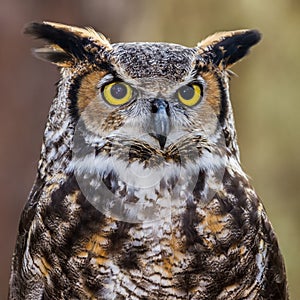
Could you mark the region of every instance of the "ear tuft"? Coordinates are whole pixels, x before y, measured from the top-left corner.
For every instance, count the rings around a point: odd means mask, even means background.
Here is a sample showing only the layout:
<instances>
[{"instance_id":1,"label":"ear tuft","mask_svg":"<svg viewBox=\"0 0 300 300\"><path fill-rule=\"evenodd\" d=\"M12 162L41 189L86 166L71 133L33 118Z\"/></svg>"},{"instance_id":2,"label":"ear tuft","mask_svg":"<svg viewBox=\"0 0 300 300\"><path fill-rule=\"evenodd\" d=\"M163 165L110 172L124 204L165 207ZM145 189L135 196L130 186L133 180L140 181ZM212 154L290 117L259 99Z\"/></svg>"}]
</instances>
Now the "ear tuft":
<instances>
[{"instance_id":1,"label":"ear tuft","mask_svg":"<svg viewBox=\"0 0 300 300\"><path fill-rule=\"evenodd\" d=\"M200 42L197 46L199 49L199 54L210 61L216 65L221 67L226 68L231 66L244 57L249 51L251 47L259 42L261 38L261 34L256 30L239 30L237 31L221 32L213 35Z\"/></svg>"},{"instance_id":2,"label":"ear tuft","mask_svg":"<svg viewBox=\"0 0 300 300\"><path fill-rule=\"evenodd\" d=\"M39 59L53 63L60 67L71 67L73 64L74 60L72 56L66 52L62 50L57 49L50 47L47 47L43 48L33 49L33 55Z\"/></svg>"},{"instance_id":3,"label":"ear tuft","mask_svg":"<svg viewBox=\"0 0 300 300\"><path fill-rule=\"evenodd\" d=\"M90 49L101 51L110 50L111 46L108 40L103 35L99 34L94 30L90 28L86 29L57 23L47 22L38 23L36 22L31 23L25 28L24 33L31 35L39 39L45 40L50 44L45 47L40 49L36 49L34 53L37 57L51 62L59 66L67 67L72 65L79 61L86 60L91 60L95 57L95 53L90 51Z\"/></svg>"}]
</instances>

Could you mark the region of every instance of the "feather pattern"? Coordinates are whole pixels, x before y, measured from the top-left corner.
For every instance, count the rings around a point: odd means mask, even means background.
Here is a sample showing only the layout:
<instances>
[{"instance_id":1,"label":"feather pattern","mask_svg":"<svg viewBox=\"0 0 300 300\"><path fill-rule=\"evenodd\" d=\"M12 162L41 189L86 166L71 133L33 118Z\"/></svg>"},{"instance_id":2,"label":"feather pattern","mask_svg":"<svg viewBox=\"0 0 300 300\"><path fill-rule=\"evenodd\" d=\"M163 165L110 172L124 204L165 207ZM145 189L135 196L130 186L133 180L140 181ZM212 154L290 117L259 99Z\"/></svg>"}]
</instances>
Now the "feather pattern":
<instances>
[{"instance_id":1,"label":"feather pattern","mask_svg":"<svg viewBox=\"0 0 300 300\"><path fill-rule=\"evenodd\" d=\"M262 203L241 167L235 127L229 92L229 68L245 56L260 39L260 34L254 29L219 33L206 39L193 48L163 43L124 43L112 44L104 37L91 28L81 28L49 22L30 24L24 32L46 41L48 45L35 51L36 56L60 66L61 77L57 93L50 110L45 130L36 180L21 217L18 236L12 264L9 299L130 299L135 300L168 299L225 299L253 299L288 300L285 267L275 234Z\"/></svg>"}]
</instances>

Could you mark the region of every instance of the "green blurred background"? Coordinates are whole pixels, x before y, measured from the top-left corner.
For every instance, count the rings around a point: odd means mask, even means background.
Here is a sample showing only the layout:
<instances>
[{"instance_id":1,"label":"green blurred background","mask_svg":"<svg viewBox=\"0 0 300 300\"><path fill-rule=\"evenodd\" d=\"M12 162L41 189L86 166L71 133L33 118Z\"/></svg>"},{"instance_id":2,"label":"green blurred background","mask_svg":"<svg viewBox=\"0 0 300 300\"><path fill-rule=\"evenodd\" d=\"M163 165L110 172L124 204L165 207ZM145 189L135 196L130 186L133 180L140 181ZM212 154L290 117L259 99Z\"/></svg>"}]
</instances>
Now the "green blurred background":
<instances>
[{"instance_id":1,"label":"green blurred background","mask_svg":"<svg viewBox=\"0 0 300 300\"><path fill-rule=\"evenodd\" d=\"M19 218L35 176L42 136L48 110L55 91L54 84L58 79L58 72L54 66L35 60L30 53L30 48L42 44L20 34L24 25L33 20L49 20L83 26L91 26L102 32L114 42L123 41L168 41L193 46L204 37L217 31L247 28L258 28L263 34L263 41L253 49L251 55L232 69L239 75L231 81L231 96L234 108L244 169L252 179L252 182L263 201L277 233L287 266L291 299L300 299L300 233L300 207L299 194L300 142L299 125L300 101L299 97L300 81L300 61L299 57L300 37L300 0L184 0L147 0L42 0L0 0L0 74L1 96L0 123L1 140L0 155L0 187L2 195L0 205L0 299L6 299L11 255L13 251Z\"/></svg>"}]
</instances>

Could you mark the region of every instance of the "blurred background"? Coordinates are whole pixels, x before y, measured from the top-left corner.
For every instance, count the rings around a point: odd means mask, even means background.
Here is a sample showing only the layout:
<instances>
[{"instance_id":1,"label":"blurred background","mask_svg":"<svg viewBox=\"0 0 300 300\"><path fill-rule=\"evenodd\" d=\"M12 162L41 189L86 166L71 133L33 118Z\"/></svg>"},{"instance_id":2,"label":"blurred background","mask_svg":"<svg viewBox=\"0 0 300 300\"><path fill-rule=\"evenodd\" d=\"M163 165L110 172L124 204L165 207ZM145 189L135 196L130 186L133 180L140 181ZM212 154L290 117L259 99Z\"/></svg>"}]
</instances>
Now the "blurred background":
<instances>
[{"instance_id":1,"label":"blurred background","mask_svg":"<svg viewBox=\"0 0 300 300\"><path fill-rule=\"evenodd\" d=\"M232 69L240 76L233 78L231 85L231 96L234 108L242 157L243 168L252 179L252 183L263 200L271 220L279 238L280 245L286 261L291 299L300 299L300 203L299 199L300 185L300 130L299 123L300 101L299 97L300 79L300 0L228 0L224 1L214 0L151 0L66 0L62 1L54 0L0 0L0 83L1 87L0 132L1 136L0 157L0 188L1 192L0 215L0 299L6 299L11 259L20 215L35 177L43 131L48 110L55 93L54 85L58 78L58 72L55 66L37 60L31 56L30 49L42 44L21 34L25 23L35 20L48 20L82 26L92 26L110 38L112 42L127 41L162 41L179 43L189 46L193 46L204 37L217 31L247 28L258 28L263 34L263 41L252 49L251 55Z\"/></svg>"}]
</instances>

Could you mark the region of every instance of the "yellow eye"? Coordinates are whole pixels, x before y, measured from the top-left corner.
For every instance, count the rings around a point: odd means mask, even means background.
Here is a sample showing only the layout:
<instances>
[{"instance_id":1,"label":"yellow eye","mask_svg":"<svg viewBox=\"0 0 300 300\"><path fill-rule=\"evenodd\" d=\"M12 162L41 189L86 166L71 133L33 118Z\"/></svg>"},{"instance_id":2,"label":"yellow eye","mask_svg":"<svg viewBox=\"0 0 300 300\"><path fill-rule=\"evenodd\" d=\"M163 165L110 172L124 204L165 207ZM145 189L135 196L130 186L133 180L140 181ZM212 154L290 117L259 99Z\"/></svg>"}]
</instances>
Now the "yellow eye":
<instances>
[{"instance_id":1,"label":"yellow eye","mask_svg":"<svg viewBox=\"0 0 300 300\"><path fill-rule=\"evenodd\" d=\"M128 85L122 82L112 82L114 83L107 84L104 88L102 92L103 97L109 104L117 106L120 105L127 103L132 97L132 88Z\"/></svg>"},{"instance_id":2,"label":"yellow eye","mask_svg":"<svg viewBox=\"0 0 300 300\"><path fill-rule=\"evenodd\" d=\"M202 92L201 86L200 86L196 84L192 84L190 85L186 85L180 88L177 93L177 96L180 102L187 106L193 106L195 105L201 100Z\"/></svg>"}]
</instances>

